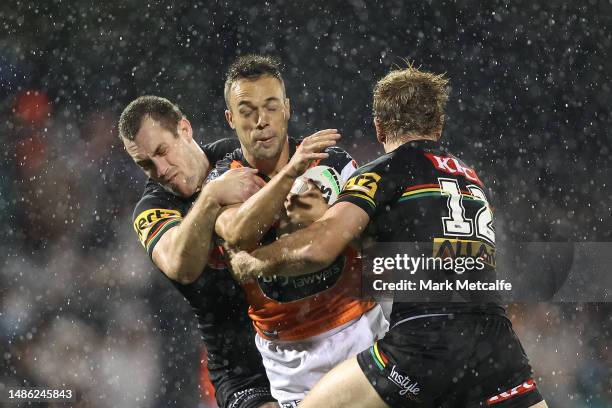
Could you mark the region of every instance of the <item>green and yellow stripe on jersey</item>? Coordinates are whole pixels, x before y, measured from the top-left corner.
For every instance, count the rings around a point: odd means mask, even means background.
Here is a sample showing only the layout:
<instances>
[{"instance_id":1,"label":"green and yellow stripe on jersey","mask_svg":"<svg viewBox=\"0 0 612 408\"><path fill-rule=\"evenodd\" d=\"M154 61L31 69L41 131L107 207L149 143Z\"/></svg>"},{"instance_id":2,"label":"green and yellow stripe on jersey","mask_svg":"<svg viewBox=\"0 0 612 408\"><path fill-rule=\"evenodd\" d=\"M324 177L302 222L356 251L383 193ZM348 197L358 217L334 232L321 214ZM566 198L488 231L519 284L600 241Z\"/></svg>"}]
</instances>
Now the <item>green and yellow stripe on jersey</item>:
<instances>
[{"instance_id":1,"label":"green and yellow stripe on jersey","mask_svg":"<svg viewBox=\"0 0 612 408\"><path fill-rule=\"evenodd\" d=\"M369 350L374 360L380 371L383 371L384 369L387 365L389 361L389 360L385 354L378 348L378 342L375 342L373 346L371 346Z\"/></svg>"},{"instance_id":2,"label":"green and yellow stripe on jersey","mask_svg":"<svg viewBox=\"0 0 612 408\"><path fill-rule=\"evenodd\" d=\"M174 218L164 220L158 223L155 228L150 234L147 238L144 244L146 250L149 255L152 255L152 250L159 240L162 235L171 228L178 225L182 219Z\"/></svg>"},{"instance_id":3,"label":"green and yellow stripe on jersey","mask_svg":"<svg viewBox=\"0 0 612 408\"><path fill-rule=\"evenodd\" d=\"M139 240L150 256L154 247L157 243L162 235L171 228L180 224L182 217L179 211L166 209L149 209L140 213L134 222L134 228L138 235Z\"/></svg>"}]
</instances>

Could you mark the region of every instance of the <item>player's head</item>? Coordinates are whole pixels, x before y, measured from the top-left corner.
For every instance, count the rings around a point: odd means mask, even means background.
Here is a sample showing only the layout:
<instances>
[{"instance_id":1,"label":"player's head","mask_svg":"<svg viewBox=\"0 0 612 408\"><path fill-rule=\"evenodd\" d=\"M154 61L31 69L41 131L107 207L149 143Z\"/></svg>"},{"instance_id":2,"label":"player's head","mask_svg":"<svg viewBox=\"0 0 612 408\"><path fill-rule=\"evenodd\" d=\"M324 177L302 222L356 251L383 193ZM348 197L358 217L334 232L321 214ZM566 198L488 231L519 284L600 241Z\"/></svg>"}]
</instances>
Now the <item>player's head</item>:
<instances>
[{"instance_id":1,"label":"player's head","mask_svg":"<svg viewBox=\"0 0 612 408\"><path fill-rule=\"evenodd\" d=\"M184 197L189 197L195 193L201 185L206 175L209 165L207 158L201 149L193 139L193 129L178 107L165 98L154 96L143 96L134 100L125 108L120 117L119 124L119 134L128 153L147 175L175 194Z\"/></svg>"},{"instance_id":2,"label":"player's head","mask_svg":"<svg viewBox=\"0 0 612 408\"><path fill-rule=\"evenodd\" d=\"M280 71L280 63L272 57L256 55L247 55L240 57L231 64L227 73L224 90L224 95L227 108L225 112L226 119L231 128L235 130L247 159L259 161L278 158L286 144L288 123L290 115L290 108L289 101L286 97L284 84Z\"/></svg>"},{"instance_id":3,"label":"player's head","mask_svg":"<svg viewBox=\"0 0 612 408\"><path fill-rule=\"evenodd\" d=\"M390 142L403 142L411 139L424 138L438 140L441 134L444 120L444 110L448 97L448 79L442 74L435 74L420 70L409 64L407 68L391 71L375 85L373 99L373 111L378 139L383 143Z\"/></svg>"}]
</instances>

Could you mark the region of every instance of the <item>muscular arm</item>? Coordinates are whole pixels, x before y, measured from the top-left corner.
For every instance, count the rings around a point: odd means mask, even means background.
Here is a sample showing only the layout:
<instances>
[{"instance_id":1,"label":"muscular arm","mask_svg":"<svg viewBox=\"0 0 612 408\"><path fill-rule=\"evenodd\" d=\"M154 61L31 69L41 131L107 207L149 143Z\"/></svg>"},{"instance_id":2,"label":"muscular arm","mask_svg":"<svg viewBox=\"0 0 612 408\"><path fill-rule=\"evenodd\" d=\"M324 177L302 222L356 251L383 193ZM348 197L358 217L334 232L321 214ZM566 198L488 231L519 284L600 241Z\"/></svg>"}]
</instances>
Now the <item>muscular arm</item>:
<instances>
[{"instance_id":1,"label":"muscular arm","mask_svg":"<svg viewBox=\"0 0 612 408\"><path fill-rule=\"evenodd\" d=\"M283 169L275 176L256 194L240 205L224 208L222 212L217 219L215 229L217 234L226 241L229 246L239 249L250 249L255 246L274 223L283 209L283 204L296 178Z\"/></svg>"},{"instance_id":2,"label":"muscular arm","mask_svg":"<svg viewBox=\"0 0 612 408\"><path fill-rule=\"evenodd\" d=\"M217 201L208 194L205 187L190 211L178 226L171 229L161 236L152 253L152 260L158 268L171 279L183 284L189 284L197 279L208 261L214 225L218 213L221 207Z\"/></svg>"},{"instance_id":3,"label":"muscular arm","mask_svg":"<svg viewBox=\"0 0 612 408\"><path fill-rule=\"evenodd\" d=\"M226 209L219 217L215 228L218 235L223 238L230 247L241 249L250 249L254 247L273 224L281 212L285 198L289 192L296 178L304 172L312 161L326 159L330 154L323 152L327 148L333 146L340 137L336 129L327 129L315 133L304 139L287 165L262 189L239 207Z\"/></svg>"},{"instance_id":4,"label":"muscular arm","mask_svg":"<svg viewBox=\"0 0 612 408\"><path fill-rule=\"evenodd\" d=\"M247 168L231 170L219 178L206 184L192 207L179 225L167 231L161 236L153 249L152 258L156 266L171 279L183 284L193 283L200 275L208 260L216 218L222 206L242 202L259 190L261 180L256 175L256 170Z\"/></svg>"},{"instance_id":5,"label":"muscular arm","mask_svg":"<svg viewBox=\"0 0 612 408\"><path fill-rule=\"evenodd\" d=\"M296 276L311 273L322 269L330 265L342 252L353 239L359 237L369 222L369 217L366 212L354 204L346 202L341 202L331 207L320 220L316 221L308 227L286 236L267 246L258 249L249 254L242 252L235 254L232 260L232 266L236 275L241 279L245 279L251 276L269 276L273 275Z\"/></svg>"}]
</instances>

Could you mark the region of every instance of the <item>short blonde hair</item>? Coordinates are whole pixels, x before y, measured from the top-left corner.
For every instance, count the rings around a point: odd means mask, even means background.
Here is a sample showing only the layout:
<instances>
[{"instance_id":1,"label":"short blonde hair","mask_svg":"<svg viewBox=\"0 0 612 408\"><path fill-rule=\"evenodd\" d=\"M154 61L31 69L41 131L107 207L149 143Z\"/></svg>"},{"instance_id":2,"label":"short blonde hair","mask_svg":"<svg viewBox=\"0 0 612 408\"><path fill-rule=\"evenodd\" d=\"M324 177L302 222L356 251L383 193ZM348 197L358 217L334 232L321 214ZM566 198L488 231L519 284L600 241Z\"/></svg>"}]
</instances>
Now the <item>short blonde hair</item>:
<instances>
[{"instance_id":1,"label":"short blonde hair","mask_svg":"<svg viewBox=\"0 0 612 408\"><path fill-rule=\"evenodd\" d=\"M444 110L448 97L448 80L444 74L435 74L420 70L408 62L408 68L391 71L377 83L374 89L373 104L373 115L379 122L382 131L391 137L409 134L428 136L433 135L442 128L444 117Z\"/></svg>"}]
</instances>

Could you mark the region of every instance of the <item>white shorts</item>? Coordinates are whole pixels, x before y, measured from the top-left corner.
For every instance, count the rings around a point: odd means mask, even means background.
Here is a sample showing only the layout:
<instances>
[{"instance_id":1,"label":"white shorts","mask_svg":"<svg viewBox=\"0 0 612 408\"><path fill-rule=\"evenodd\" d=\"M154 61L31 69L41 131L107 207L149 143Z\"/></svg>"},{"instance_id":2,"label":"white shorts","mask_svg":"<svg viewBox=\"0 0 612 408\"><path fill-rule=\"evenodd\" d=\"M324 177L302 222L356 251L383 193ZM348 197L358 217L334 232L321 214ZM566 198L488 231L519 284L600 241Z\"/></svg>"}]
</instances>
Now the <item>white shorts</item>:
<instances>
[{"instance_id":1,"label":"white shorts","mask_svg":"<svg viewBox=\"0 0 612 408\"><path fill-rule=\"evenodd\" d=\"M335 329L304 340L294 341L278 341L268 340L256 335L256 345L262 356L265 369L271 385L271 394L283 406L297 406L297 402L301 401L322 376L344 360L355 355L371 346L375 341L383 337L389 327L389 322L385 319L381 306L377 305L360 317Z\"/></svg>"}]
</instances>

